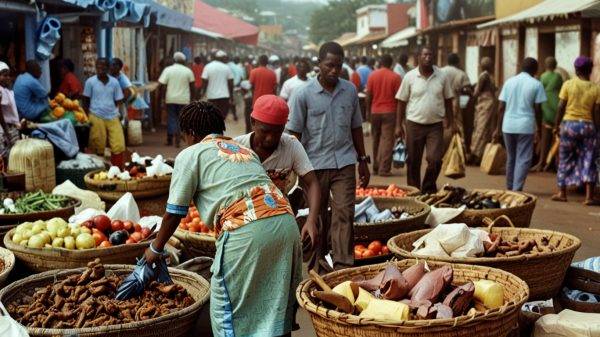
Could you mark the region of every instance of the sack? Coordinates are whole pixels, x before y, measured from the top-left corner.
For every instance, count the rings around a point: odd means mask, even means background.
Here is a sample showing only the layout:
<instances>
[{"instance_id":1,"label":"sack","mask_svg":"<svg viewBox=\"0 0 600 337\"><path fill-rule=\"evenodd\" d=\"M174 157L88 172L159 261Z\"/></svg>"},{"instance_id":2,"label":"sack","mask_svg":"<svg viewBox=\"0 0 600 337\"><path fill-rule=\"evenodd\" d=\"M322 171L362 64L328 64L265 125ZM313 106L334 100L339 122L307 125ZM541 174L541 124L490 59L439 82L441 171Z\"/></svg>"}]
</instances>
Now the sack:
<instances>
[{"instance_id":1,"label":"sack","mask_svg":"<svg viewBox=\"0 0 600 337\"><path fill-rule=\"evenodd\" d=\"M393 164L395 168L403 168L406 162L406 147L404 143L400 138L399 140L397 140L395 145L393 149L393 154L392 158L393 160Z\"/></svg>"},{"instance_id":2,"label":"sack","mask_svg":"<svg viewBox=\"0 0 600 337\"><path fill-rule=\"evenodd\" d=\"M444 175L448 177L453 179L457 179L465 177L465 158L463 144L461 136L458 133L453 135L450 144L446 153L443 158L442 171Z\"/></svg>"},{"instance_id":3,"label":"sack","mask_svg":"<svg viewBox=\"0 0 600 337\"><path fill-rule=\"evenodd\" d=\"M132 221L136 223L140 221L140 214L138 206L133 196L130 192L127 192L115 203L107 213L107 216L112 219L119 219L124 221L127 220Z\"/></svg>"},{"instance_id":4,"label":"sack","mask_svg":"<svg viewBox=\"0 0 600 337\"><path fill-rule=\"evenodd\" d=\"M481 162L480 166L480 170L485 173L491 175L501 175L505 173L506 152L500 143L488 143L485 148L483 156Z\"/></svg>"},{"instance_id":5,"label":"sack","mask_svg":"<svg viewBox=\"0 0 600 337\"><path fill-rule=\"evenodd\" d=\"M538 319L535 324L534 337L595 337L600 336L600 314L596 313L587 313L577 312L570 310L562 310L558 315L553 314L545 315Z\"/></svg>"},{"instance_id":6,"label":"sack","mask_svg":"<svg viewBox=\"0 0 600 337\"><path fill-rule=\"evenodd\" d=\"M126 277L118 287L116 298L118 300L124 300L141 295L149 281L155 280L160 283L171 284L173 283L168 271L168 268L164 259L160 259L158 263L150 265L147 264L144 257L139 259L132 273Z\"/></svg>"}]
</instances>

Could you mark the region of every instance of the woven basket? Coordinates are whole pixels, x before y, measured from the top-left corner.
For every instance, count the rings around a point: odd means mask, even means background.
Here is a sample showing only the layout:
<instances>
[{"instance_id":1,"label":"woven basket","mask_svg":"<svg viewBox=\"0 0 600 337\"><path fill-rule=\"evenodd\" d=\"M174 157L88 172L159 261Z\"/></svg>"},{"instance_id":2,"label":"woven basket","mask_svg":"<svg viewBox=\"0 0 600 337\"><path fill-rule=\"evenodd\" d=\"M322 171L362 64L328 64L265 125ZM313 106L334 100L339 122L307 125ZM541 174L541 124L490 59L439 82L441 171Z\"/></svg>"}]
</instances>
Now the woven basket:
<instances>
[{"instance_id":1,"label":"woven basket","mask_svg":"<svg viewBox=\"0 0 600 337\"><path fill-rule=\"evenodd\" d=\"M425 203L409 198L385 198L373 197L376 205L379 210L390 209L394 207L400 208L411 213L417 213L413 216L406 219L397 219L374 223L364 223L362 224L354 223L354 237L355 241L361 241L370 242L374 240L381 240L385 241L394 236L400 233L404 233L424 228L425 221L430 212L430 207ZM364 199L357 199L358 203Z\"/></svg>"},{"instance_id":2,"label":"woven basket","mask_svg":"<svg viewBox=\"0 0 600 337\"><path fill-rule=\"evenodd\" d=\"M142 125L141 121L137 120L131 120L128 122L127 131L127 141L129 146L136 146L141 145L143 144Z\"/></svg>"},{"instance_id":3,"label":"woven basket","mask_svg":"<svg viewBox=\"0 0 600 337\"><path fill-rule=\"evenodd\" d=\"M43 140L30 138L17 141L10 153L8 170L11 171L25 173L26 179L26 191L32 191L41 189L45 192L50 192L55 186L55 163L53 146L50 142Z\"/></svg>"},{"instance_id":4,"label":"woven basket","mask_svg":"<svg viewBox=\"0 0 600 337\"><path fill-rule=\"evenodd\" d=\"M600 274L592 271L572 266L568 268L564 284L566 287L594 294L600 294ZM590 303L577 301L569 299L562 291L558 298L560 306L564 309L570 309L575 311L595 313L600 313L600 303Z\"/></svg>"},{"instance_id":5,"label":"woven basket","mask_svg":"<svg viewBox=\"0 0 600 337\"><path fill-rule=\"evenodd\" d=\"M104 248L98 248L82 250L70 250L61 248L45 249L30 248L15 244L12 240L14 229L5 234L3 242L7 249L11 250L19 261L29 269L33 271L38 272L60 269L68 269L85 267L87 263L97 258L101 259L103 263L126 264L136 264L136 258L143 256L145 250L149 245L149 241L142 242L134 244L126 244Z\"/></svg>"},{"instance_id":6,"label":"woven basket","mask_svg":"<svg viewBox=\"0 0 600 337\"><path fill-rule=\"evenodd\" d=\"M529 292L527 284L515 276L504 271L487 267L468 265L453 264L454 276L453 280L454 284L461 284L470 281L485 279L496 281L504 286L504 305L499 308L469 316L462 316L451 319L394 321L377 321L339 312L320 305L309 295L318 286L311 280L303 280L297 289L296 296L300 306L307 310L311 317L317 336L321 337L360 336L396 337L400 336L409 337L427 337L431 336L454 337L492 337L505 336L518 329L518 319L521 306L527 300ZM386 263L361 267L345 269L328 274L322 278L332 287L342 282L357 276L372 277L385 268ZM415 264L415 260L394 261L401 271ZM441 267L443 263L432 262L427 264L433 269Z\"/></svg>"},{"instance_id":7,"label":"woven basket","mask_svg":"<svg viewBox=\"0 0 600 337\"><path fill-rule=\"evenodd\" d=\"M216 253L216 238L210 235L202 233L193 233L185 230L177 229L173 235L179 240L180 240L183 245L183 251L185 255L189 258L204 256L214 258Z\"/></svg>"},{"instance_id":8,"label":"woven basket","mask_svg":"<svg viewBox=\"0 0 600 337\"><path fill-rule=\"evenodd\" d=\"M500 216L505 215L509 217L516 227L529 227L534 210L536 205L537 199L534 195L522 192L496 190L476 189L472 191L486 192L493 191L518 194L523 194L529 197L529 201L519 206L502 209L486 209L480 210L470 209L466 209L458 216L451 221L455 223L464 223L471 227L477 227L482 225L484 217L494 219Z\"/></svg>"},{"instance_id":9,"label":"woven basket","mask_svg":"<svg viewBox=\"0 0 600 337\"><path fill-rule=\"evenodd\" d=\"M175 337L186 336L196 323L197 317L201 308L209 299L209 283L202 277L194 273L178 269L169 268L169 272L174 282L183 286L195 301L191 306L164 316L143 321L117 325L77 329L56 329L28 328L29 335L33 337L48 337L74 335L81 337L121 337L125 336L148 337ZM15 282L0 291L0 300L6 306L26 295L32 293L36 288L43 287L49 284L74 274L82 273L84 269L76 269L47 272L30 276L24 279ZM132 272L134 266L126 265L105 265L105 270L119 275L126 275Z\"/></svg>"},{"instance_id":10,"label":"woven basket","mask_svg":"<svg viewBox=\"0 0 600 337\"><path fill-rule=\"evenodd\" d=\"M0 272L0 287L3 286L10 273L14 267L15 263L15 257L13 253L9 250L4 248L0 248L0 258L3 262L4 263L4 267Z\"/></svg>"},{"instance_id":11,"label":"woven basket","mask_svg":"<svg viewBox=\"0 0 600 337\"><path fill-rule=\"evenodd\" d=\"M508 241L515 236L527 239L539 238L544 236L549 239L556 236L561 238L560 244L554 252L527 254L509 257L497 257L463 258L429 256L425 257L410 253L413 249L412 244L418 239L431 230L423 230L401 234L392 238L388 242L388 249L401 258L424 258L428 261L469 264L493 267L507 271L523 279L530 286L530 300L543 300L551 298L559 293L567 270L571 263L576 251L581 245L581 241L573 235L547 230L520 228L494 228L490 229L492 233L499 234L504 240Z\"/></svg>"},{"instance_id":12,"label":"woven basket","mask_svg":"<svg viewBox=\"0 0 600 337\"><path fill-rule=\"evenodd\" d=\"M576 301L568 298L563 292L558 297L558 304L559 310L569 309L574 311L592 313L600 313L600 303L592 303Z\"/></svg>"},{"instance_id":13,"label":"woven basket","mask_svg":"<svg viewBox=\"0 0 600 337\"><path fill-rule=\"evenodd\" d=\"M85 175L84 180L89 190L90 189L97 193L103 200L112 201L116 201L121 198L124 194L128 192L132 193L135 199L144 199L168 194L170 186L171 175L159 177L147 177L140 179L136 179L128 181L110 180L99 181L93 179L93 175L101 171L97 170L89 173Z\"/></svg>"}]
</instances>

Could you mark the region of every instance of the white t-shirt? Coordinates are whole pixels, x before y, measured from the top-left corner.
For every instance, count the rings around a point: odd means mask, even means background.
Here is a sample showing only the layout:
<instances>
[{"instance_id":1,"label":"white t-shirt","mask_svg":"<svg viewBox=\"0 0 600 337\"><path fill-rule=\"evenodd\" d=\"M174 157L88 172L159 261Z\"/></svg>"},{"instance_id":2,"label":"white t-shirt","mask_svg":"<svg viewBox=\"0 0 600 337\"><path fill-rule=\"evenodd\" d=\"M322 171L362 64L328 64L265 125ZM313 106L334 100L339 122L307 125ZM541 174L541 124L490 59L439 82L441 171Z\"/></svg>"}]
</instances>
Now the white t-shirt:
<instances>
[{"instance_id":1,"label":"white t-shirt","mask_svg":"<svg viewBox=\"0 0 600 337\"><path fill-rule=\"evenodd\" d=\"M185 105L189 104L191 100L190 83L195 81L194 75L191 69L181 64L176 63L165 68L161 74L158 82L167 86L166 93L166 104L176 104Z\"/></svg>"},{"instance_id":2,"label":"white t-shirt","mask_svg":"<svg viewBox=\"0 0 600 337\"><path fill-rule=\"evenodd\" d=\"M306 81L301 80L297 75L285 81L281 89L280 93L280 97L281 97L286 100L288 100L292 95L295 90L299 87L303 85L308 81Z\"/></svg>"},{"instance_id":3,"label":"white t-shirt","mask_svg":"<svg viewBox=\"0 0 600 337\"><path fill-rule=\"evenodd\" d=\"M312 165L301 143L294 137L284 132L281 137L279 145L275 151L262 164L265 170L275 185L286 194L295 184L297 176L301 177L314 170ZM253 133L238 136L234 140L244 146L251 149L251 138Z\"/></svg>"},{"instance_id":4,"label":"white t-shirt","mask_svg":"<svg viewBox=\"0 0 600 337\"><path fill-rule=\"evenodd\" d=\"M205 66L201 76L203 80L208 80L208 85L206 92L207 99L217 99L228 98L230 97L228 85L228 80L233 80L233 73L229 67L229 66L219 61L216 60L209 63Z\"/></svg>"}]
</instances>

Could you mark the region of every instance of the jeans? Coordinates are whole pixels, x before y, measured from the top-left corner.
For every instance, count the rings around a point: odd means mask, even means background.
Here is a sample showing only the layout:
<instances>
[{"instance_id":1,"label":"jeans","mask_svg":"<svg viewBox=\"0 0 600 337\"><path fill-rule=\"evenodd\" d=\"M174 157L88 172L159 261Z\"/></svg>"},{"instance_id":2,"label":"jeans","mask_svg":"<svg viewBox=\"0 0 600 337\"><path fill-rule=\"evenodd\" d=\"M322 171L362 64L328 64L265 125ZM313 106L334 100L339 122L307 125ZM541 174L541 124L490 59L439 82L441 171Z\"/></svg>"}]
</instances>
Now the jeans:
<instances>
[{"instance_id":1,"label":"jeans","mask_svg":"<svg viewBox=\"0 0 600 337\"><path fill-rule=\"evenodd\" d=\"M167 135L170 137L175 136L179 136L180 132L179 120L180 110L186 105L174 104L167 104L167 113L168 111L167 120Z\"/></svg>"},{"instance_id":2,"label":"jeans","mask_svg":"<svg viewBox=\"0 0 600 337\"><path fill-rule=\"evenodd\" d=\"M507 154L506 170L507 190L522 191L523 189L526 178L532 163L534 135L532 134L516 134L504 133L503 136L506 148Z\"/></svg>"}]
</instances>

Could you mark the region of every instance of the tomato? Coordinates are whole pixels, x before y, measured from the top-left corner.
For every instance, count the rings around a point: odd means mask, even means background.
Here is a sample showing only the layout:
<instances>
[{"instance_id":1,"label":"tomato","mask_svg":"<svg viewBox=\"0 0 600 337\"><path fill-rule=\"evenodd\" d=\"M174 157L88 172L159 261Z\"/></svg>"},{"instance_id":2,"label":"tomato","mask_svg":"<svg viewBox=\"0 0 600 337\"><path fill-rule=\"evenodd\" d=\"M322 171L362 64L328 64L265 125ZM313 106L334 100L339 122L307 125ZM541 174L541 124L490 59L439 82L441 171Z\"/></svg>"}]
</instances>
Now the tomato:
<instances>
[{"instance_id":1,"label":"tomato","mask_svg":"<svg viewBox=\"0 0 600 337\"><path fill-rule=\"evenodd\" d=\"M104 233L99 230L95 228L93 228L92 231L92 235L95 241L95 245L98 246L104 241L108 240L108 239Z\"/></svg>"},{"instance_id":2,"label":"tomato","mask_svg":"<svg viewBox=\"0 0 600 337\"><path fill-rule=\"evenodd\" d=\"M370 250L377 255L381 252L382 248L382 244L380 241L376 240L375 240L368 245L368 250Z\"/></svg>"},{"instance_id":3,"label":"tomato","mask_svg":"<svg viewBox=\"0 0 600 337\"><path fill-rule=\"evenodd\" d=\"M124 228L123 222L119 220L113 220L111 224L111 231L114 232L121 230L125 229Z\"/></svg>"},{"instance_id":4,"label":"tomato","mask_svg":"<svg viewBox=\"0 0 600 337\"><path fill-rule=\"evenodd\" d=\"M199 212L196 210L194 210L191 215L192 215L192 218L200 218Z\"/></svg>"},{"instance_id":5,"label":"tomato","mask_svg":"<svg viewBox=\"0 0 600 337\"><path fill-rule=\"evenodd\" d=\"M388 245L384 245L381 250L381 254L383 255L387 255L390 254L390 251L388 247L386 246Z\"/></svg>"},{"instance_id":6,"label":"tomato","mask_svg":"<svg viewBox=\"0 0 600 337\"><path fill-rule=\"evenodd\" d=\"M149 228L142 228L141 235L142 233L142 238L144 238L144 239L148 237L149 235L150 237L151 231Z\"/></svg>"},{"instance_id":7,"label":"tomato","mask_svg":"<svg viewBox=\"0 0 600 337\"><path fill-rule=\"evenodd\" d=\"M133 222L129 221L124 221L123 223L124 227L124 231L125 230L131 233L133 230L134 226Z\"/></svg>"},{"instance_id":8,"label":"tomato","mask_svg":"<svg viewBox=\"0 0 600 337\"><path fill-rule=\"evenodd\" d=\"M361 259L362 257L362 252L360 251L354 250L354 259Z\"/></svg>"},{"instance_id":9,"label":"tomato","mask_svg":"<svg viewBox=\"0 0 600 337\"><path fill-rule=\"evenodd\" d=\"M191 223L196 226L200 225L201 222L199 218L195 217L196 218L193 218Z\"/></svg>"},{"instance_id":10,"label":"tomato","mask_svg":"<svg viewBox=\"0 0 600 337\"><path fill-rule=\"evenodd\" d=\"M137 232L141 232L142 230L142 228L140 224L134 224L134 231Z\"/></svg>"},{"instance_id":11,"label":"tomato","mask_svg":"<svg viewBox=\"0 0 600 337\"><path fill-rule=\"evenodd\" d=\"M113 245L107 240L105 240L100 243L99 247L104 248L110 247Z\"/></svg>"},{"instance_id":12,"label":"tomato","mask_svg":"<svg viewBox=\"0 0 600 337\"><path fill-rule=\"evenodd\" d=\"M187 214L186 217L182 220L186 223L188 223L192 221L192 218L190 214L188 212L188 216Z\"/></svg>"},{"instance_id":13,"label":"tomato","mask_svg":"<svg viewBox=\"0 0 600 337\"><path fill-rule=\"evenodd\" d=\"M189 228L187 224L185 223L180 223L179 226L180 229L184 230L188 230Z\"/></svg>"},{"instance_id":14,"label":"tomato","mask_svg":"<svg viewBox=\"0 0 600 337\"><path fill-rule=\"evenodd\" d=\"M134 239L130 238L128 238L125 243L126 244L135 244L136 242Z\"/></svg>"},{"instance_id":15,"label":"tomato","mask_svg":"<svg viewBox=\"0 0 600 337\"><path fill-rule=\"evenodd\" d=\"M360 244L356 245L355 245L354 249L356 250L360 250L361 252L366 250L367 249L364 245Z\"/></svg>"},{"instance_id":16,"label":"tomato","mask_svg":"<svg viewBox=\"0 0 600 337\"><path fill-rule=\"evenodd\" d=\"M138 242L142 240L143 238L141 232L135 232L130 235L131 240L132 239L136 241L134 242Z\"/></svg>"},{"instance_id":17,"label":"tomato","mask_svg":"<svg viewBox=\"0 0 600 337\"><path fill-rule=\"evenodd\" d=\"M205 225L202 223L200 223L200 229L202 233L208 233L210 231L209 227Z\"/></svg>"},{"instance_id":18,"label":"tomato","mask_svg":"<svg viewBox=\"0 0 600 337\"><path fill-rule=\"evenodd\" d=\"M105 215L98 215L92 219L94 224L94 227L98 229L103 232L107 232L111 227L111 221L109 217Z\"/></svg>"},{"instance_id":19,"label":"tomato","mask_svg":"<svg viewBox=\"0 0 600 337\"><path fill-rule=\"evenodd\" d=\"M201 228L198 226L191 224L190 224L188 228L189 231L193 233L200 232L201 232Z\"/></svg>"},{"instance_id":20,"label":"tomato","mask_svg":"<svg viewBox=\"0 0 600 337\"><path fill-rule=\"evenodd\" d=\"M367 258L377 256L375 255L377 254L372 251L368 249L363 252L361 257L363 258Z\"/></svg>"}]
</instances>

